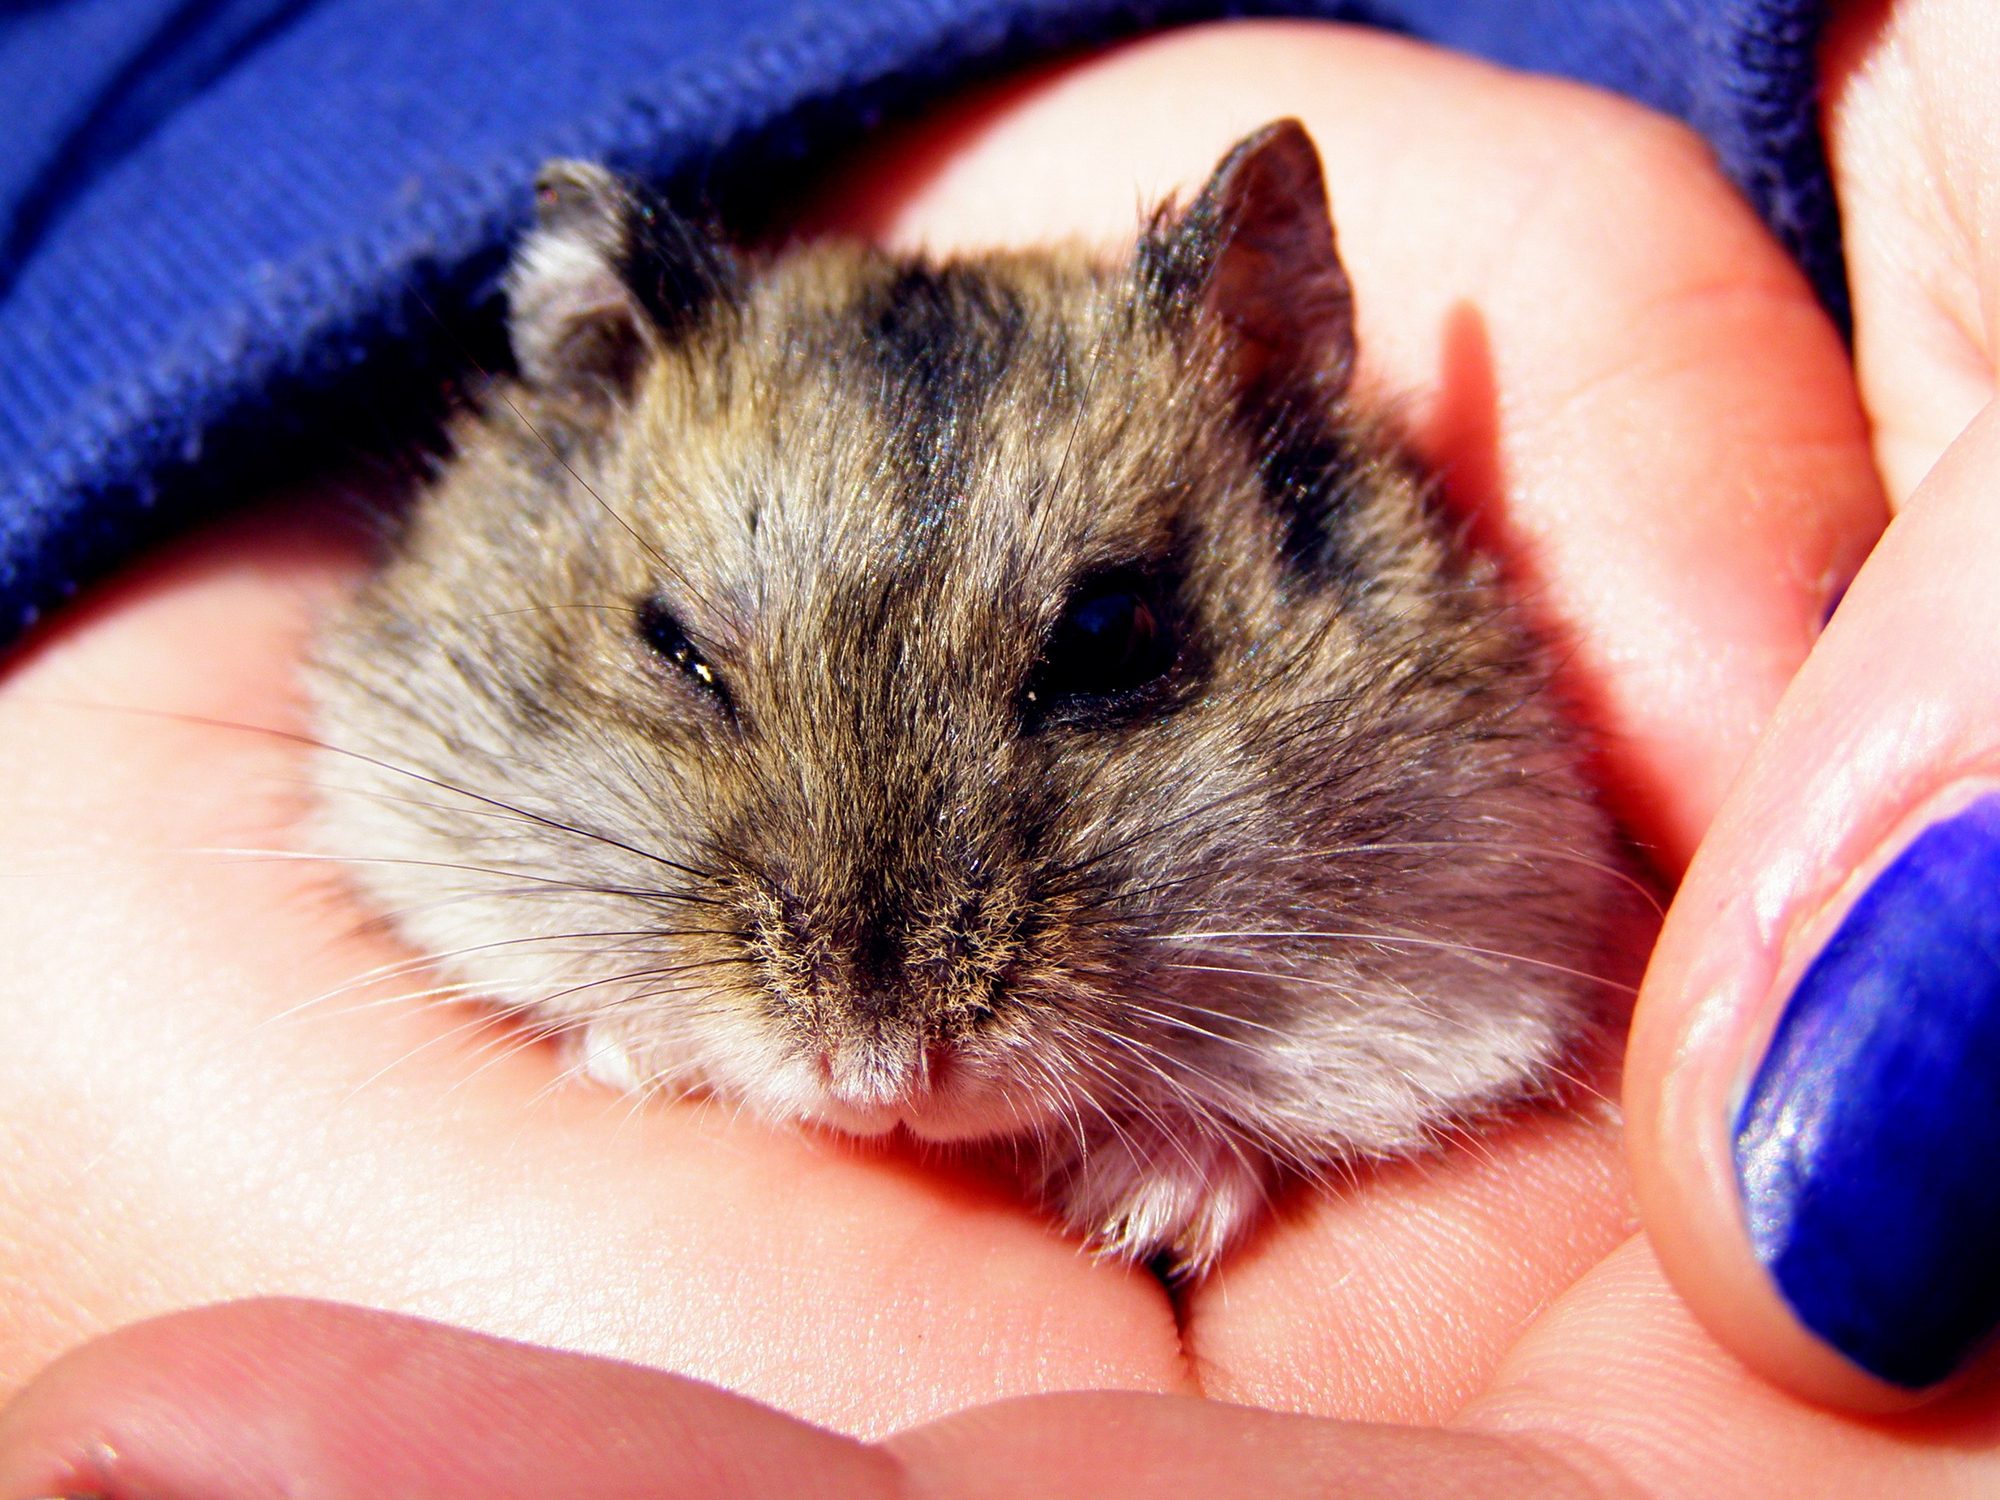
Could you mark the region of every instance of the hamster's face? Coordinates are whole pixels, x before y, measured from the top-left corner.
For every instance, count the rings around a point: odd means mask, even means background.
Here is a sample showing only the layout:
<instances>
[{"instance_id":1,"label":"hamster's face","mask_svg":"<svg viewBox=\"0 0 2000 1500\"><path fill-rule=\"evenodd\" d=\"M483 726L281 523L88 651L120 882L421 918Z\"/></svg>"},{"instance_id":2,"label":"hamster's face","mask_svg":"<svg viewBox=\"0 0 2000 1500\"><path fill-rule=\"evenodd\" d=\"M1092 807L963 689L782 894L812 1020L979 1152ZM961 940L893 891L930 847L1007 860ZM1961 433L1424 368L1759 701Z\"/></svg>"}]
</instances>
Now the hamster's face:
<instances>
[{"instance_id":1,"label":"hamster's face","mask_svg":"<svg viewBox=\"0 0 2000 1500\"><path fill-rule=\"evenodd\" d=\"M579 1034L599 1074L674 1089L709 1087L778 1116L937 1139L1201 1128L1283 1161L1409 1146L1439 1117L1518 1093L1576 1029L1604 832L1541 690L1534 651L1484 572L1442 540L1411 470L1341 394L1350 350L1287 334L1226 280L1231 227L1257 223L1255 201L1217 222L1214 186L1183 218L1158 220L1129 268L1051 252L928 263L837 245L794 250L753 274L712 261L635 277L629 200L583 218L556 200L513 285L526 382L492 401L354 609L328 636L318 673L327 835L407 933L482 990ZM616 295L572 285L593 244L618 263L632 327L587 322ZM559 180L559 194L614 194L601 174Z\"/></svg>"}]
</instances>

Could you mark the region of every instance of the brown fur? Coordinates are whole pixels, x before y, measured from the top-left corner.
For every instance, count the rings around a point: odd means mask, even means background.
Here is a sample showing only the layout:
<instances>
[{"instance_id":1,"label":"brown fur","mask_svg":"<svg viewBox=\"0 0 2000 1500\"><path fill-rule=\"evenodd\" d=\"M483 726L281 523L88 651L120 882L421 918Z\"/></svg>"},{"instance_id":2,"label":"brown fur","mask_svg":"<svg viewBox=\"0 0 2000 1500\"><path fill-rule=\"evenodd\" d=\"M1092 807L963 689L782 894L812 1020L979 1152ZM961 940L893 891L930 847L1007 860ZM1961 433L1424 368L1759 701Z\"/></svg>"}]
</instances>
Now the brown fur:
<instances>
[{"instance_id":1,"label":"brown fur","mask_svg":"<svg viewBox=\"0 0 2000 1500\"><path fill-rule=\"evenodd\" d=\"M512 286L524 379L493 390L378 573L323 639L317 671L325 837L408 936L481 992L578 1035L601 1073L667 1091L710 1089L775 1115L856 1130L1015 1141L1039 1193L1097 1245L1199 1271L1240 1234L1283 1172L1422 1147L1437 1127L1539 1090L1598 1008L1593 978L1615 900L1607 825L1578 773L1575 738L1547 699L1540 653L1487 563L1456 544L1388 433L1346 395L1345 278L1267 234L1244 260L1243 150L1190 211L1156 218L1133 265L1104 265L1078 250L995 253L934 262L816 243L755 263L706 242L631 188L586 168L556 168ZM1141 600L1173 656L1160 675L1123 694L1036 692L1080 583ZM1228 287L1225 269L1266 301L1303 275L1325 318L1294 335Z\"/></svg>"}]
</instances>

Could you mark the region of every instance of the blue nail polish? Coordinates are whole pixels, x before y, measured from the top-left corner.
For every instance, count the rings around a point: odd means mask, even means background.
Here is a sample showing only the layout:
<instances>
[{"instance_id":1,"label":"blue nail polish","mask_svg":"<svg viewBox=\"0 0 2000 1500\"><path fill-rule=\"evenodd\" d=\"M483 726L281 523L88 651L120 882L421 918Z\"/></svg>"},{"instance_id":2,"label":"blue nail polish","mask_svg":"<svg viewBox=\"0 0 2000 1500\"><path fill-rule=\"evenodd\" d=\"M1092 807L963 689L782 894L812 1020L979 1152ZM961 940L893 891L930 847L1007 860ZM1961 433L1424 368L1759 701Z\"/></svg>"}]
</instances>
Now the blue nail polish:
<instances>
[{"instance_id":1,"label":"blue nail polish","mask_svg":"<svg viewBox=\"0 0 2000 1500\"><path fill-rule=\"evenodd\" d=\"M2000 795L1989 795L1922 832L1869 886L1797 984L1736 1124L1735 1157L1755 1252L1802 1323L1862 1368L1893 1384L1919 1390L1948 1377L2000 1326Z\"/></svg>"}]
</instances>

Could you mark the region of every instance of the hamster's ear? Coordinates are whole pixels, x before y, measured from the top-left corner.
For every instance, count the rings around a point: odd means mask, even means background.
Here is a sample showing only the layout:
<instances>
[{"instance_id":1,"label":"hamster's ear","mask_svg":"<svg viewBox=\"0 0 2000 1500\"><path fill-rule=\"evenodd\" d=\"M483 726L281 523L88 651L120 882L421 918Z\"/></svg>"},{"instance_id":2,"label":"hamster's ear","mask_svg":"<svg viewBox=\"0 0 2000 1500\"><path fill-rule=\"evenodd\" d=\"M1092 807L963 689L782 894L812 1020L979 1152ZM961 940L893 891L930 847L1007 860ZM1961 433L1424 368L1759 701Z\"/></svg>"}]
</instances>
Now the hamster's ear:
<instances>
[{"instance_id":1,"label":"hamster's ear","mask_svg":"<svg viewBox=\"0 0 2000 1500\"><path fill-rule=\"evenodd\" d=\"M1301 403L1322 407L1341 396L1351 379L1356 352L1351 286L1337 252L1320 161L1310 136L1296 119L1275 121L1235 145L1194 202L1178 215L1162 209L1140 240L1138 262L1141 287L1164 319L1186 328L1210 320L1224 332L1241 408L1255 412Z\"/></svg>"},{"instance_id":2,"label":"hamster's ear","mask_svg":"<svg viewBox=\"0 0 2000 1500\"><path fill-rule=\"evenodd\" d=\"M701 320L719 302L734 296L740 275L734 255L716 237L681 217L646 191L593 164L558 159L545 165L536 179L537 223L516 253L505 280L515 361L530 386L581 393L628 391L651 353Z\"/></svg>"}]
</instances>

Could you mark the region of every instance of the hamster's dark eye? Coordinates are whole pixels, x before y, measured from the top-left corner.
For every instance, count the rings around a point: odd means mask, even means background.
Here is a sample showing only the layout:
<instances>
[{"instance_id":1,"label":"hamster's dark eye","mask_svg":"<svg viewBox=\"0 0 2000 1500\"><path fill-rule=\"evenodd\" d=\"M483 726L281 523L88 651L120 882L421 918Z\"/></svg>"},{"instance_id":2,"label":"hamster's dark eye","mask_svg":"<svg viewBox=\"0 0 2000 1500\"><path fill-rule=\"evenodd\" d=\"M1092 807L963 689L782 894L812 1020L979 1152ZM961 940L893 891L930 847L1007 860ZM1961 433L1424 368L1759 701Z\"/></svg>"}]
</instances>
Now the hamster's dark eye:
<instances>
[{"instance_id":1,"label":"hamster's dark eye","mask_svg":"<svg viewBox=\"0 0 2000 1500\"><path fill-rule=\"evenodd\" d=\"M726 708L733 706L726 686L695 646L678 620L667 608L656 600L644 600L637 608L638 633L645 645L659 658L675 667L693 683L716 698Z\"/></svg>"},{"instance_id":2,"label":"hamster's dark eye","mask_svg":"<svg viewBox=\"0 0 2000 1500\"><path fill-rule=\"evenodd\" d=\"M1173 665L1177 651L1166 610L1151 580L1128 569L1085 580L1073 591L1026 691L1029 704L1045 710L1064 698L1112 697L1141 687L1161 677Z\"/></svg>"}]
</instances>

